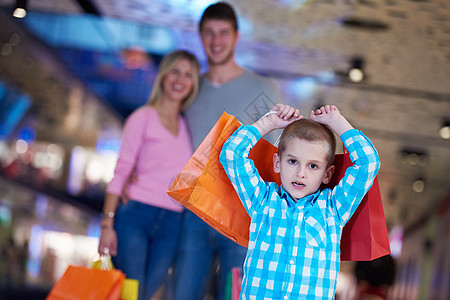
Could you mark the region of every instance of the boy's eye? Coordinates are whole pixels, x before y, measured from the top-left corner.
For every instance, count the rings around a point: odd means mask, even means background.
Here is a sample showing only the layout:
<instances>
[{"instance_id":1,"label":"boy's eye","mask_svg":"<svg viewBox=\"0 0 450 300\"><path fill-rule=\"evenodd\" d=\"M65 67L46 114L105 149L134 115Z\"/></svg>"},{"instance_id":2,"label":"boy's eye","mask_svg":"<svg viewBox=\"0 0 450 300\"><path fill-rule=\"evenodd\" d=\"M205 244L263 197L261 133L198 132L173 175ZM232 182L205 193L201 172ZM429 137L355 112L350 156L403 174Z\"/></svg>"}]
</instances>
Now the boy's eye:
<instances>
[{"instance_id":1,"label":"boy's eye","mask_svg":"<svg viewBox=\"0 0 450 300\"><path fill-rule=\"evenodd\" d=\"M317 169L318 167L318 165L313 163L308 165L310 166L309 167L312 169Z\"/></svg>"},{"instance_id":2,"label":"boy's eye","mask_svg":"<svg viewBox=\"0 0 450 300\"><path fill-rule=\"evenodd\" d=\"M288 163L292 165L297 163L298 162L294 159L290 159L289 158Z\"/></svg>"}]
</instances>

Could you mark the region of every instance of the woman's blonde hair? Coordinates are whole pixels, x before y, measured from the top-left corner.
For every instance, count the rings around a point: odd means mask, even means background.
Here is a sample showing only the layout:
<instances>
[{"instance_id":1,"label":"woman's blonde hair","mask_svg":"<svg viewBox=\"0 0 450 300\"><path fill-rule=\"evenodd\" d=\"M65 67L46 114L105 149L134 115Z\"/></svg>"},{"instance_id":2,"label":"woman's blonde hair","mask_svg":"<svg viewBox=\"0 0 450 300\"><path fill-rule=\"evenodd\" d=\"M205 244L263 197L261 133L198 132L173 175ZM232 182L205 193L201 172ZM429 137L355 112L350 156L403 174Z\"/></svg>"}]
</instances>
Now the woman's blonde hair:
<instances>
[{"instance_id":1,"label":"woman's blonde hair","mask_svg":"<svg viewBox=\"0 0 450 300\"><path fill-rule=\"evenodd\" d=\"M165 55L161 62L159 66L159 70L152 89L147 105L153 105L162 99L163 93L163 81L165 77L170 71L176 62L182 59L186 59L192 64L193 68L193 87L191 92L183 101L181 106L181 110L186 109L196 97L198 92L199 78L199 65L198 61L195 56L191 53L185 50L177 50Z\"/></svg>"}]
</instances>

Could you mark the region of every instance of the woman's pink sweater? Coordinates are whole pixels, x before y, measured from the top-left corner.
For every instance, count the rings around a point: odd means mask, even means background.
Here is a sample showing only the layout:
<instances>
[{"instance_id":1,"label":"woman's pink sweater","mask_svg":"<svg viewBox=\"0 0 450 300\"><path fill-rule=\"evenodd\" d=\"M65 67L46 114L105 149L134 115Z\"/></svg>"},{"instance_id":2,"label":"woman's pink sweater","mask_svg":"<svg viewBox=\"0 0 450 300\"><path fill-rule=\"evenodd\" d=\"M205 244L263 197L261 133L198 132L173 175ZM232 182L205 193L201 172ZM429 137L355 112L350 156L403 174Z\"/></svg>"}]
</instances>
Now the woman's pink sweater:
<instances>
[{"instance_id":1,"label":"woman's pink sweater","mask_svg":"<svg viewBox=\"0 0 450 300\"><path fill-rule=\"evenodd\" d=\"M149 106L143 106L131 114L126 120L123 131L121 148L114 175L107 188L107 192L121 196L125 184L130 174L135 170L136 178L135 182L129 185L128 192L131 200L135 200L150 205L174 211L180 212L184 209L180 204L166 194L167 189L188 161L192 154L192 147L189 133L184 118L180 115L178 135L176 137L162 125L155 109Z\"/></svg>"}]
</instances>

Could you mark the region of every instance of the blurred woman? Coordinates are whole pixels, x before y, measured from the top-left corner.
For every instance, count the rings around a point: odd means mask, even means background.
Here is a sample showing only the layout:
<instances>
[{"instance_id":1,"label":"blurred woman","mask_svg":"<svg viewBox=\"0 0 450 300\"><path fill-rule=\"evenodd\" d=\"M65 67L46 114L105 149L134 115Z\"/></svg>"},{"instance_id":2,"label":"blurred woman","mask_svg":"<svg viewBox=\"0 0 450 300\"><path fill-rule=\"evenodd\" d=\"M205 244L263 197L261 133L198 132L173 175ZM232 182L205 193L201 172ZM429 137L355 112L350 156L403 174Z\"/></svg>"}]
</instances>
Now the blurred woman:
<instances>
[{"instance_id":1,"label":"blurred woman","mask_svg":"<svg viewBox=\"0 0 450 300\"><path fill-rule=\"evenodd\" d=\"M163 283L174 260L180 231L182 206L166 194L169 185L184 166L192 155L192 147L187 127L181 113L197 95L198 87L199 65L195 56L186 51L175 51L163 57L148 103L134 111L126 120L123 131L122 144L113 179L108 185L103 210L101 225L101 233L98 251L101 254L110 253L116 268L122 270L128 278L138 279L139 283L139 299L149 300L157 289ZM125 188L130 200L119 203ZM134 179L129 182L130 175Z\"/></svg>"}]
</instances>

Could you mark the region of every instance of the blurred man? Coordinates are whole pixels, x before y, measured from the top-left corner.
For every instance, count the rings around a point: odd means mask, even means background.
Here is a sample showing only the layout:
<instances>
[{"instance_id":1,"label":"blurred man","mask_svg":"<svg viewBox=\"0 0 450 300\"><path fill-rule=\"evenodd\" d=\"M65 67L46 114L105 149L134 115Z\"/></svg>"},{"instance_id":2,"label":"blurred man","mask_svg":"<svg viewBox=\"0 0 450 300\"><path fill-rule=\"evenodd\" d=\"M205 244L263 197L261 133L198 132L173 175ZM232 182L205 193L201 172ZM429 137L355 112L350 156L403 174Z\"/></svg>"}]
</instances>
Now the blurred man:
<instances>
[{"instance_id":1,"label":"blurred man","mask_svg":"<svg viewBox=\"0 0 450 300\"><path fill-rule=\"evenodd\" d=\"M221 2L210 5L205 10L200 21L199 28L202 42L208 61L208 71L201 77L199 94L193 104L186 110L185 114L191 134L194 150L199 146L210 130L224 112L234 115L238 120L245 124L251 124L261 117L268 109L280 101L279 92L274 81L255 74L243 68L236 63L234 55L239 36L237 20L233 9L228 3ZM215 299L224 299L226 276L230 274L233 267L242 267L246 253L246 249L219 233L187 209L184 217L180 250L174 270L174 300L190 300L203 299L210 283L215 274L217 280L214 285L216 289Z\"/></svg>"}]
</instances>

